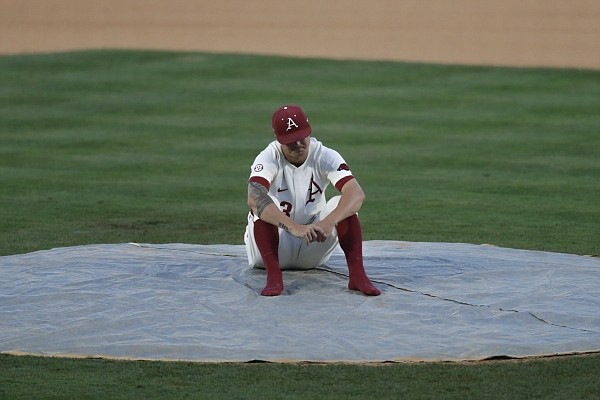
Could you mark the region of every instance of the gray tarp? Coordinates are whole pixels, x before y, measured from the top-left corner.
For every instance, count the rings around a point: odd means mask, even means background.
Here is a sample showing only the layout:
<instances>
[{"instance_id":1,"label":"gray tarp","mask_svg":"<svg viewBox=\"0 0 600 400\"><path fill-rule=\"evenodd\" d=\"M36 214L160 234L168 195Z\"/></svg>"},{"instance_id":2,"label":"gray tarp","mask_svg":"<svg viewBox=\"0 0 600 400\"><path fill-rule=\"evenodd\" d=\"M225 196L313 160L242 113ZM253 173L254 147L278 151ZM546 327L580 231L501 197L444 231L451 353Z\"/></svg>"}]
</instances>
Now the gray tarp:
<instances>
[{"instance_id":1,"label":"gray tarp","mask_svg":"<svg viewBox=\"0 0 600 400\"><path fill-rule=\"evenodd\" d=\"M524 357L600 350L600 259L592 257L509 249L483 245L370 241L364 243L365 263L370 276L384 293L378 297L367 297L347 289L347 271L342 253L337 249L327 266L321 269L284 272L285 291L281 297L268 298L258 295L265 282L265 271L248 268L243 245L200 245L178 244L144 245L127 244L78 246L0 257L0 352L54 355L82 355L142 359L174 359L204 361L389 361L412 360L466 360L502 356Z\"/></svg>"}]
</instances>

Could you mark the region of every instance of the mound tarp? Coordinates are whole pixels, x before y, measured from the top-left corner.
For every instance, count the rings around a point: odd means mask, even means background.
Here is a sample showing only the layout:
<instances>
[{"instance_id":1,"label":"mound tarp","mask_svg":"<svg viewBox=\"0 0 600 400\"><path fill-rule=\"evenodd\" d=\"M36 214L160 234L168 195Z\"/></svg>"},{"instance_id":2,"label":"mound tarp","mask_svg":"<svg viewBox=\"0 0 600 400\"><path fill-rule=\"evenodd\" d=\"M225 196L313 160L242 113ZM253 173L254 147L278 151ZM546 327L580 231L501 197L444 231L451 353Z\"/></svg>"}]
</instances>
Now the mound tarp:
<instances>
[{"instance_id":1,"label":"mound tarp","mask_svg":"<svg viewBox=\"0 0 600 400\"><path fill-rule=\"evenodd\" d=\"M422 243L391 241L368 241L364 243L365 266L369 275L384 294L372 298L347 289L347 270L343 254L338 249L325 267L306 271L284 271L285 292L279 297L264 297L259 294L265 282L265 271L248 267L244 245L150 244L109 244L78 246L0 257L0 352L64 356L97 356L113 358L212 361L340 361L357 362L423 360L476 360L499 356L522 357L600 351L600 260L594 257L456 243Z\"/></svg>"}]
</instances>

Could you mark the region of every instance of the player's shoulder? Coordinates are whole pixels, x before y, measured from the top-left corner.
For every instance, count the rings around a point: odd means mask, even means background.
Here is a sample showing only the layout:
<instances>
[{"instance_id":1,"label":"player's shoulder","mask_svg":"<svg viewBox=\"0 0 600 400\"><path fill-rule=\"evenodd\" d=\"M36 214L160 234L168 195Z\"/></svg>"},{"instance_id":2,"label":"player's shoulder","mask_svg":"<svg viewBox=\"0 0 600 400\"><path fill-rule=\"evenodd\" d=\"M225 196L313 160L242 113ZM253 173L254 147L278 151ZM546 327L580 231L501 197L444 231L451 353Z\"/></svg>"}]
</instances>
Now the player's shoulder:
<instances>
[{"instance_id":1,"label":"player's shoulder","mask_svg":"<svg viewBox=\"0 0 600 400\"><path fill-rule=\"evenodd\" d=\"M315 138L311 138L310 147L310 149L313 154L321 156L322 155L326 155L331 152L335 150L325 145L320 141Z\"/></svg>"},{"instance_id":2,"label":"player's shoulder","mask_svg":"<svg viewBox=\"0 0 600 400\"><path fill-rule=\"evenodd\" d=\"M279 148L279 146L277 146L277 141L272 141L267 145L263 151L264 152L277 152Z\"/></svg>"},{"instance_id":3,"label":"player's shoulder","mask_svg":"<svg viewBox=\"0 0 600 400\"><path fill-rule=\"evenodd\" d=\"M274 141L270 143L259 153L258 157L265 158L269 158L275 160L279 159L281 154L281 150L276 141Z\"/></svg>"},{"instance_id":4,"label":"player's shoulder","mask_svg":"<svg viewBox=\"0 0 600 400\"><path fill-rule=\"evenodd\" d=\"M311 149L316 156L323 160L333 159L332 158L336 159L341 156L339 152L331 147L325 145L321 142L311 137Z\"/></svg>"},{"instance_id":5,"label":"player's shoulder","mask_svg":"<svg viewBox=\"0 0 600 400\"><path fill-rule=\"evenodd\" d=\"M315 166L320 173L326 174L330 172L338 169L342 165L346 163L340 153L332 148L325 145L318 140L312 139L314 142L311 141L311 151L314 157L313 161Z\"/></svg>"}]
</instances>

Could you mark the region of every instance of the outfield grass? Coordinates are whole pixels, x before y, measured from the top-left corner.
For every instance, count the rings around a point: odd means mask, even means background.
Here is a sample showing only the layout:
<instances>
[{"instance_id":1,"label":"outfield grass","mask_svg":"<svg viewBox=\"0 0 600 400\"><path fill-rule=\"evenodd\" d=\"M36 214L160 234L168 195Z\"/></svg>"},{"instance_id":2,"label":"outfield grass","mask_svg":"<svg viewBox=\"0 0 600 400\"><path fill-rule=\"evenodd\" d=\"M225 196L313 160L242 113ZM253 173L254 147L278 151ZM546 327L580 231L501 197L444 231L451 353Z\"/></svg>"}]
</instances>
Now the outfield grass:
<instances>
[{"instance_id":1,"label":"outfield grass","mask_svg":"<svg viewBox=\"0 0 600 400\"><path fill-rule=\"evenodd\" d=\"M309 364L220 364L110 361L104 360L58 360L35 357L12 357L0 355L0 365L4 368L0 375L0 397L13 399L52 398L97 399L173 399L194 398L217 399L420 399L480 399L513 400L517 398L540 399L596 399L600 397L600 385L598 381L598 357L588 355L556 358L551 360L541 359L526 362L510 361L475 363L449 363L381 364L369 366ZM45 379L39 379L42 370Z\"/></svg>"},{"instance_id":2,"label":"outfield grass","mask_svg":"<svg viewBox=\"0 0 600 400\"><path fill-rule=\"evenodd\" d=\"M299 103L307 110L316 137L343 154L368 195L360 215L365 239L485 243L507 247L600 255L600 71L474 67L163 52L99 51L0 57L0 254L4 255L77 244L136 242L165 243L242 243L246 206L245 184L253 157L271 140L270 115L281 103ZM149 392L159 394L175 385L207 396L227 390L177 376L214 375L226 368L228 380L240 376L263 380L260 390L277 399L278 392L310 393L340 380L339 376L367 376L366 384L355 377L343 385L362 397L386 381L391 394L434 399L431 385L441 374L446 377L434 390L445 397L500 398L497 391L485 392L503 382L510 386L524 370L537 371L512 393L518 397L553 397L545 388L567 387L557 398L598 396L598 384L592 375L576 373L577 379L562 379L568 370L581 371L568 363L590 363L581 369L600 370L600 357L573 357L550 362L510 363L501 366L413 365L373 367L345 366L341 369L321 366L227 366L151 363L125 364L94 360L55 360L1 356L0 361L0 397L70 397L60 391L67 379L55 379L56 373L75 376L80 385L76 398L100 388L97 382L112 381L116 393L128 393L131 385L150 388ZM121 371L110 377L113 369L145 371L124 382ZM224 388L245 385L242 377ZM13 375L14 368L27 369L27 375ZM333 390L319 393L326 397L340 391L339 385ZM173 382L164 382L162 375L176 374ZM479 375L475 379L461 367Z\"/></svg>"},{"instance_id":3,"label":"outfield grass","mask_svg":"<svg viewBox=\"0 0 600 400\"><path fill-rule=\"evenodd\" d=\"M245 206L245 184L253 156L271 140L270 115L281 102L303 104L314 127L314 136L342 152L369 196L361 214L367 239L488 243L503 246L586 254L600 254L600 182L598 178L600 142L600 72L591 71L485 68L388 63L305 60L284 58L148 52L93 52L0 58L0 140L0 164L2 219L0 230L0 254L18 253L49 247L91 243L142 242L240 243Z\"/></svg>"}]
</instances>

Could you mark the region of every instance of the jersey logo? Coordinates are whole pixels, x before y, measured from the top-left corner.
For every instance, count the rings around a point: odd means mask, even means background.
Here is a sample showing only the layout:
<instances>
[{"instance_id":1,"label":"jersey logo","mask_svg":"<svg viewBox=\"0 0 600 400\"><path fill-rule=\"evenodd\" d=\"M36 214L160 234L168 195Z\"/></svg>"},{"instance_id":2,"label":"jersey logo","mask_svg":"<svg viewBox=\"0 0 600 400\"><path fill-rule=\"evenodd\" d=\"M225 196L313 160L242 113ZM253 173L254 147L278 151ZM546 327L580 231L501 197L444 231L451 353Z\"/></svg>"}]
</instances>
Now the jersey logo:
<instances>
[{"instance_id":1,"label":"jersey logo","mask_svg":"<svg viewBox=\"0 0 600 400\"><path fill-rule=\"evenodd\" d=\"M323 193L321 188L319 186L314 180L314 175L311 175L311 182L308 190L309 194L309 198L306 203L305 205L316 200L316 195L320 193L321 194Z\"/></svg>"},{"instance_id":2,"label":"jersey logo","mask_svg":"<svg viewBox=\"0 0 600 400\"><path fill-rule=\"evenodd\" d=\"M287 126L286 132L290 130L293 127L298 128L298 126L291 117L288 117Z\"/></svg>"},{"instance_id":3,"label":"jersey logo","mask_svg":"<svg viewBox=\"0 0 600 400\"><path fill-rule=\"evenodd\" d=\"M337 170L338 171L343 171L341 170L349 171L350 171L350 170L347 164L345 163L341 163Z\"/></svg>"},{"instance_id":4,"label":"jersey logo","mask_svg":"<svg viewBox=\"0 0 600 400\"><path fill-rule=\"evenodd\" d=\"M254 171L257 172L259 172L263 170L263 166L262 164L258 164L254 167Z\"/></svg>"}]
</instances>

